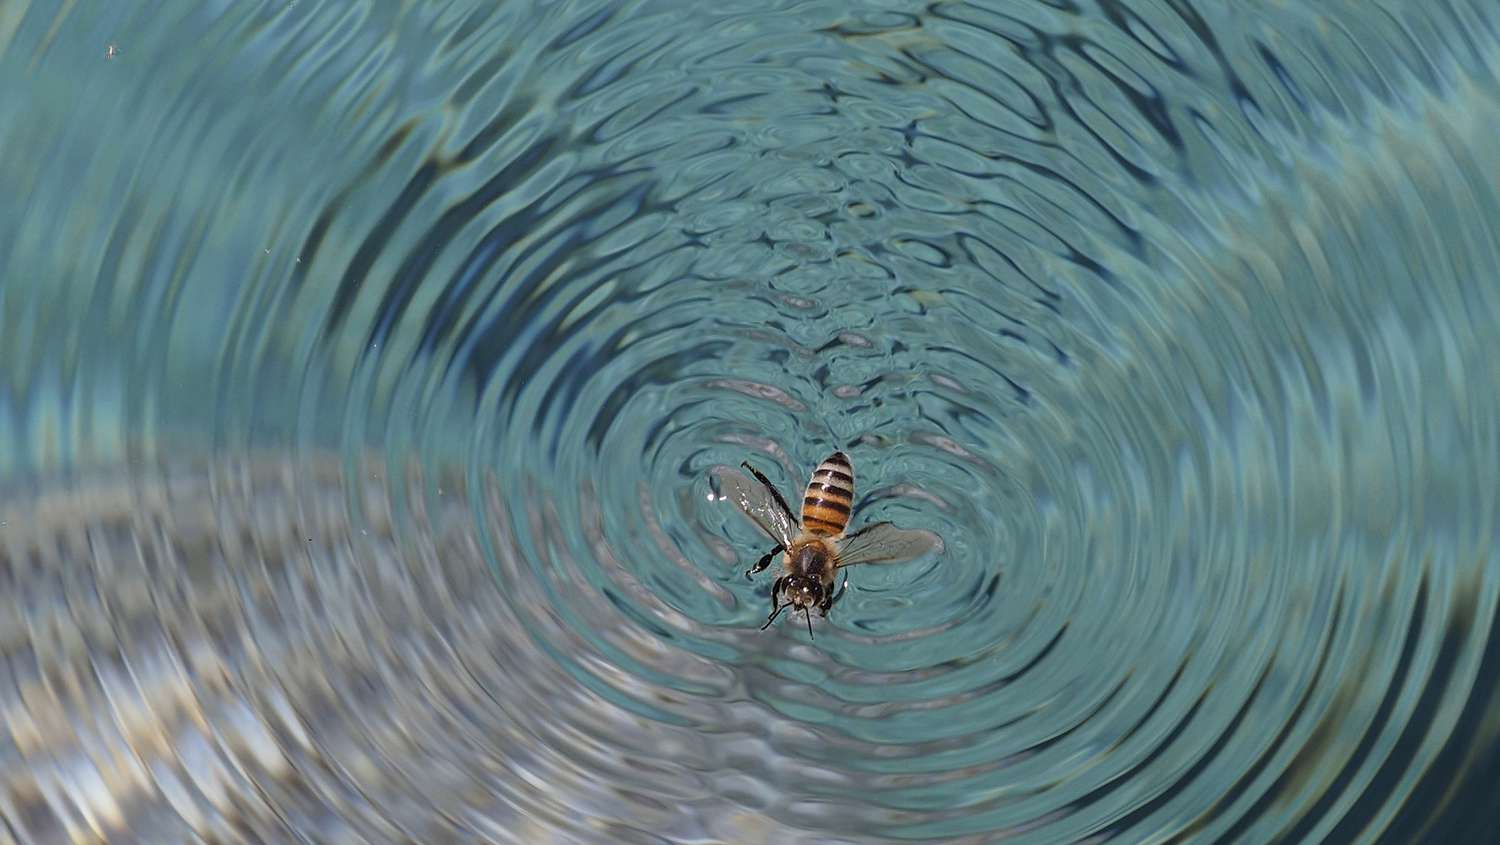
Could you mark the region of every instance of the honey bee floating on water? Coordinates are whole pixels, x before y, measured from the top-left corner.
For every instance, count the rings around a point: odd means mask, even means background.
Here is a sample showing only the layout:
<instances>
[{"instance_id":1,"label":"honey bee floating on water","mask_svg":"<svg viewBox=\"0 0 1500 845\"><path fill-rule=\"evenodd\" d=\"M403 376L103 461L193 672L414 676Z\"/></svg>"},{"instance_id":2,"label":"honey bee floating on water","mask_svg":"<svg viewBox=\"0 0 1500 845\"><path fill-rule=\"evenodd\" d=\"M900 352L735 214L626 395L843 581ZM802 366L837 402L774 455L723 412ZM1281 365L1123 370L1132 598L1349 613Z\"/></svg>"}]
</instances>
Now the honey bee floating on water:
<instances>
[{"instance_id":1,"label":"honey bee floating on water","mask_svg":"<svg viewBox=\"0 0 1500 845\"><path fill-rule=\"evenodd\" d=\"M740 465L755 477L755 482L733 468L720 473L723 491L777 545L745 573L749 578L769 567L776 555L781 554L785 573L776 579L771 590L772 610L761 630L768 627L786 607L803 610L812 636L811 611L815 606L823 617L848 588L847 574L837 594L831 590L840 569L862 564L887 564L909 561L930 550L942 551L942 540L931 532L901 529L888 522L875 523L847 536L845 531L851 516L855 480L851 463L844 452L835 452L822 462L813 473L804 494L800 521L767 477L746 462Z\"/></svg>"}]
</instances>

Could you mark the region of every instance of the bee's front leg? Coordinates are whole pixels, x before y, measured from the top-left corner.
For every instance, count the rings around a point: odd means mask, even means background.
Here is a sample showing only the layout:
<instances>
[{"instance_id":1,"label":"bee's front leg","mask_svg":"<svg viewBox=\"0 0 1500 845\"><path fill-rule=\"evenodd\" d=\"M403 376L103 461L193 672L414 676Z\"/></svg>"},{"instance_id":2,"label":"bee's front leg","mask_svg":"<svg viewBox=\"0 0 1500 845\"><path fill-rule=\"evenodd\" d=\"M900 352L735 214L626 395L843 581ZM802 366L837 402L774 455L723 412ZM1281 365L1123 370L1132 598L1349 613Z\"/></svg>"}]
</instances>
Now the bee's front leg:
<instances>
[{"instance_id":1,"label":"bee's front leg","mask_svg":"<svg viewBox=\"0 0 1500 845\"><path fill-rule=\"evenodd\" d=\"M825 617L835 602L841 598L847 590L848 586L848 580L846 575L839 590L827 596L819 606L820 616Z\"/></svg>"},{"instance_id":2,"label":"bee's front leg","mask_svg":"<svg viewBox=\"0 0 1500 845\"><path fill-rule=\"evenodd\" d=\"M771 624L771 623L784 607L778 601L778 597L784 581L787 576L780 576L773 583L770 595L772 611L762 626L762 631Z\"/></svg>"},{"instance_id":3,"label":"bee's front leg","mask_svg":"<svg viewBox=\"0 0 1500 845\"><path fill-rule=\"evenodd\" d=\"M784 551L784 547L779 544L765 555L752 567L746 570L746 575L747 579L753 578L754 575L763 571L769 566L776 555Z\"/></svg>"}]
</instances>

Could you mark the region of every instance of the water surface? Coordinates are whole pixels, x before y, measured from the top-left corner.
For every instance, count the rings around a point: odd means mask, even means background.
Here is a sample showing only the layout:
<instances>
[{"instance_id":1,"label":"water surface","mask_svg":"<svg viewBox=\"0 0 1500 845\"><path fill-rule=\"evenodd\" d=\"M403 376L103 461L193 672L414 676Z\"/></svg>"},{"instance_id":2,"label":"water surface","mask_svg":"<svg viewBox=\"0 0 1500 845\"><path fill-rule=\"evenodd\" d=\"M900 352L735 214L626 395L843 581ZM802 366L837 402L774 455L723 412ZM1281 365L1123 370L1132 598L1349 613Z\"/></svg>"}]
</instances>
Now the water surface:
<instances>
[{"instance_id":1,"label":"water surface","mask_svg":"<svg viewBox=\"0 0 1500 845\"><path fill-rule=\"evenodd\" d=\"M1061 0L1001 2L174 2L145 6L24 0L0 5L0 816L0 842L561 842L670 843L1480 841L1493 827L1500 766L1500 562L1495 558L1500 234L1500 17L1484 0L1311 3ZM713 488L712 470L751 458L791 495L834 448L851 454L860 486L854 526L886 518L944 536L943 555L851 573L852 590L811 638L799 623L760 632L770 580L742 575L769 544Z\"/></svg>"}]
</instances>

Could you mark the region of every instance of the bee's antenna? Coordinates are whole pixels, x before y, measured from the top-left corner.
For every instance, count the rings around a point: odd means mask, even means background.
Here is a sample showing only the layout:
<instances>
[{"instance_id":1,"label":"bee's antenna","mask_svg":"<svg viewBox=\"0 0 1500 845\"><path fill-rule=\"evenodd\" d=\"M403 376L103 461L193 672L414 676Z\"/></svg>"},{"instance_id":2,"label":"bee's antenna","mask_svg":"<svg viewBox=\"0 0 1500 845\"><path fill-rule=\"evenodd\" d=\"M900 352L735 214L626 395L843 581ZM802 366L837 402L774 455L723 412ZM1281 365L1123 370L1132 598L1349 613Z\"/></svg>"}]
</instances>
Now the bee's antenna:
<instances>
[{"instance_id":1,"label":"bee's antenna","mask_svg":"<svg viewBox=\"0 0 1500 845\"><path fill-rule=\"evenodd\" d=\"M804 611L810 638L813 639L813 633L810 616L810 606L805 606Z\"/></svg>"},{"instance_id":2,"label":"bee's antenna","mask_svg":"<svg viewBox=\"0 0 1500 845\"><path fill-rule=\"evenodd\" d=\"M770 625L783 609L788 606L790 602L778 605L762 626L760 630L764 630L770 626Z\"/></svg>"}]
</instances>

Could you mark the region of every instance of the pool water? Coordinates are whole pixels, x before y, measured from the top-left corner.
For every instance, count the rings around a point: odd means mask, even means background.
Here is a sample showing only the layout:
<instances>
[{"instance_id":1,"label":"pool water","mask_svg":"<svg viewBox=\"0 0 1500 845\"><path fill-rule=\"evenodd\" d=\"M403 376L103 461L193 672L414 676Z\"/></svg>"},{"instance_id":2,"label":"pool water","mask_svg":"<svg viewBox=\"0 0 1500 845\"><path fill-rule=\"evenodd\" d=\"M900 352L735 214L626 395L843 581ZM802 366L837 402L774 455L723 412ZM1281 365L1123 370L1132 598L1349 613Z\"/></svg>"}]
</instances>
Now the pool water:
<instances>
[{"instance_id":1,"label":"pool water","mask_svg":"<svg viewBox=\"0 0 1500 845\"><path fill-rule=\"evenodd\" d=\"M725 843L1478 842L1500 822L1500 560L1493 551L1500 455L1500 10L1485 0L1239 3L1144 0L629 2L19 2L0 8L0 842ZM762 632L776 572L744 573L773 544L725 498L716 473L750 460L794 503L819 460L847 452L856 478L851 531L884 519L942 536L942 551L899 565L849 568L849 590L826 618L783 618Z\"/></svg>"}]
</instances>

